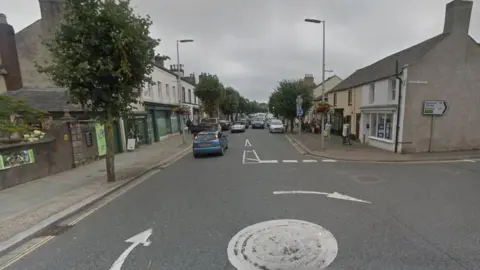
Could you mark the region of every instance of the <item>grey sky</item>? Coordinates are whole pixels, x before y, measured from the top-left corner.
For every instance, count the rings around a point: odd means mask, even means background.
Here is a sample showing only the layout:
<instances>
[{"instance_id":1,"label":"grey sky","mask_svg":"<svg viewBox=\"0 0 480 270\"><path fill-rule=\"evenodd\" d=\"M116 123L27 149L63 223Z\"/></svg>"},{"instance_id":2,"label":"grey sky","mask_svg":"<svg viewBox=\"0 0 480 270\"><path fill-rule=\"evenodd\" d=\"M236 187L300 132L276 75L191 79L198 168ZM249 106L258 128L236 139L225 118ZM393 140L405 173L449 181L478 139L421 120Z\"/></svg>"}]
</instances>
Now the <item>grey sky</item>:
<instances>
[{"instance_id":1,"label":"grey sky","mask_svg":"<svg viewBox=\"0 0 480 270\"><path fill-rule=\"evenodd\" d=\"M332 69L343 79L356 69L372 63L388 55L440 33L443 29L445 5L449 0L248 0L131 0L135 8L141 14L149 14L153 20L152 37L163 39L157 51L175 59L175 39L192 38L195 42L181 45L181 61L186 67L186 72L207 72L217 74L225 85L231 85L237 89L247 98L265 101L279 80L286 78L291 79L303 77L305 73L313 73L317 83L321 81L322 25L304 23L305 18L314 18L327 20L326 43L326 55L327 69ZM2 12L6 14L10 23L19 31L40 17L37 0L2 0ZM476 2L474 6L470 31L471 36L480 42L480 2Z\"/></svg>"}]
</instances>

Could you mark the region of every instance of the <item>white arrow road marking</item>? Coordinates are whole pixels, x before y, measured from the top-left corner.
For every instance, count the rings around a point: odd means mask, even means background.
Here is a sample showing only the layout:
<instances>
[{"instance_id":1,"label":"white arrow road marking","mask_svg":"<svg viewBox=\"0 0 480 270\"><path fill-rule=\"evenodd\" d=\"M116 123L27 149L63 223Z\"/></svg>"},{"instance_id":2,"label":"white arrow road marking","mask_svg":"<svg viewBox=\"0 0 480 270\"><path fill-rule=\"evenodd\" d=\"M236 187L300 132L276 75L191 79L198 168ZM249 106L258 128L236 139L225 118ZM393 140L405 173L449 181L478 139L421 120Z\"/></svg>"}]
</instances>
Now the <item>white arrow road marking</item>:
<instances>
[{"instance_id":1,"label":"white arrow road marking","mask_svg":"<svg viewBox=\"0 0 480 270\"><path fill-rule=\"evenodd\" d=\"M114 263L110 269L111 270L119 270L121 269L124 262L128 256L133 250L136 247L141 244L146 247L150 245L151 241L147 239L151 236L152 232L152 229L149 229L136 235L126 240L125 242L130 243L132 243L120 256Z\"/></svg>"},{"instance_id":2,"label":"white arrow road marking","mask_svg":"<svg viewBox=\"0 0 480 270\"><path fill-rule=\"evenodd\" d=\"M252 147L252 146L249 140L247 138L245 141L245 145L243 146L248 147Z\"/></svg>"},{"instance_id":3,"label":"white arrow road marking","mask_svg":"<svg viewBox=\"0 0 480 270\"><path fill-rule=\"evenodd\" d=\"M328 199L329 198L345 200L357 202L366 203L370 204L371 202L359 199L346 195L341 194L337 192L329 193L324 192L308 191L274 191L273 194L275 195L279 195L300 194L321 195L326 195Z\"/></svg>"}]
</instances>

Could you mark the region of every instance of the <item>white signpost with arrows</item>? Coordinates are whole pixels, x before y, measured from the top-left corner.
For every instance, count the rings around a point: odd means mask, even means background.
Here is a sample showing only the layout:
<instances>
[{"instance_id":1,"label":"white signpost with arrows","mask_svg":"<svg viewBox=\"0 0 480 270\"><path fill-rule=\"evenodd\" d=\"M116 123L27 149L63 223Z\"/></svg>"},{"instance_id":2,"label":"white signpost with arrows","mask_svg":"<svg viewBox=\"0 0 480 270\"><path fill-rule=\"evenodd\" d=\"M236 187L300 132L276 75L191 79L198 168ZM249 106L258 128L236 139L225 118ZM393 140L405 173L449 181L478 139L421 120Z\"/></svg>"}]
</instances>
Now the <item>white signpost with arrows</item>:
<instances>
[{"instance_id":1,"label":"white signpost with arrows","mask_svg":"<svg viewBox=\"0 0 480 270\"><path fill-rule=\"evenodd\" d=\"M423 104L423 115L434 116L440 116L444 115L447 110L448 106L446 101L444 100L425 100Z\"/></svg>"},{"instance_id":2,"label":"white signpost with arrows","mask_svg":"<svg viewBox=\"0 0 480 270\"><path fill-rule=\"evenodd\" d=\"M152 229L149 229L136 235L124 241L131 244L120 256L114 263L111 267L110 270L121 270L122 266L124 262L128 256L137 246L142 245L146 247L150 245L152 243L151 242L148 238L150 237L152 233Z\"/></svg>"}]
</instances>

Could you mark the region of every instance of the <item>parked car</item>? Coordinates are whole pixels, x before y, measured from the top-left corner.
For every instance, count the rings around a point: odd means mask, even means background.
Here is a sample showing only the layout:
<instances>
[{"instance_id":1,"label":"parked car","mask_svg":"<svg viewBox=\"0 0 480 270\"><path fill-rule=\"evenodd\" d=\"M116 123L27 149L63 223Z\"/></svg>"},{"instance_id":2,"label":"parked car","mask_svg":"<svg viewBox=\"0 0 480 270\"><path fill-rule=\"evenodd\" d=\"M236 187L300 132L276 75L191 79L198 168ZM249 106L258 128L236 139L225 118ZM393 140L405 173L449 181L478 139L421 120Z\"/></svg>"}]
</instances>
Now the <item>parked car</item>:
<instances>
[{"instance_id":1,"label":"parked car","mask_svg":"<svg viewBox=\"0 0 480 270\"><path fill-rule=\"evenodd\" d=\"M230 131L231 133L238 132L245 132L246 130L246 126L244 122L242 121L238 121L234 123L231 127Z\"/></svg>"},{"instance_id":2,"label":"parked car","mask_svg":"<svg viewBox=\"0 0 480 270\"><path fill-rule=\"evenodd\" d=\"M202 122L201 124L195 125L192 124L189 128L190 131L194 136L204 131L218 131L218 125L213 123L207 122Z\"/></svg>"},{"instance_id":3,"label":"parked car","mask_svg":"<svg viewBox=\"0 0 480 270\"><path fill-rule=\"evenodd\" d=\"M269 129L270 133L284 133L285 131L285 127L282 122L281 120L277 119L272 119L270 120Z\"/></svg>"},{"instance_id":4,"label":"parked car","mask_svg":"<svg viewBox=\"0 0 480 270\"><path fill-rule=\"evenodd\" d=\"M241 121L245 126L246 130L247 129L249 128L249 124L250 124L248 119L241 119Z\"/></svg>"},{"instance_id":5,"label":"parked car","mask_svg":"<svg viewBox=\"0 0 480 270\"><path fill-rule=\"evenodd\" d=\"M226 149L228 149L228 140L227 136L221 132L217 131L204 131L197 134L194 139L193 144L192 151L195 158L199 157L201 155L215 154L224 155Z\"/></svg>"},{"instance_id":6,"label":"parked car","mask_svg":"<svg viewBox=\"0 0 480 270\"><path fill-rule=\"evenodd\" d=\"M221 126L222 131L226 131L230 129L231 127L231 122L230 122L227 120L220 120L219 122Z\"/></svg>"},{"instance_id":7,"label":"parked car","mask_svg":"<svg viewBox=\"0 0 480 270\"><path fill-rule=\"evenodd\" d=\"M258 128L265 129L265 124L264 120L257 118L252 121L252 129Z\"/></svg>"}]
</instances>

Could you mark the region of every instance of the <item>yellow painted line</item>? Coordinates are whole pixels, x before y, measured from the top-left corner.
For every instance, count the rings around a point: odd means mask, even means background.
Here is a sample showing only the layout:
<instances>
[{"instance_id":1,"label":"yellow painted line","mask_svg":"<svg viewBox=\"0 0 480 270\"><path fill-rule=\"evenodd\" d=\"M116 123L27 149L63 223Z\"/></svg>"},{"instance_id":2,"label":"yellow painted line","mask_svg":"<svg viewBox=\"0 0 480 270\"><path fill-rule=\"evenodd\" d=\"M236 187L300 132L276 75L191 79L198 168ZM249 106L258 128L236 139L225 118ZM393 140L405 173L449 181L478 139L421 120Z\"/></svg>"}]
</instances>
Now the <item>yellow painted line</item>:
<instances>
[{"instance_id":1,"label":"yellow painted line","mask_svg":"<svg viewBox=\"0 0 480 270\"><path fill-rule=\"evenodd\" d=\"M49 236L28 248L5 263L4 265L0 266L0 270L3 270L12 265L32 252L39 247L50 241L50 240L54 238L54 236Z\"/></svg>"}]
</instances>

